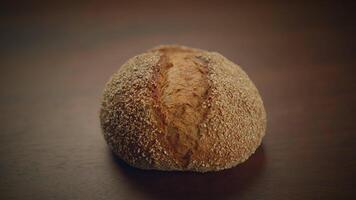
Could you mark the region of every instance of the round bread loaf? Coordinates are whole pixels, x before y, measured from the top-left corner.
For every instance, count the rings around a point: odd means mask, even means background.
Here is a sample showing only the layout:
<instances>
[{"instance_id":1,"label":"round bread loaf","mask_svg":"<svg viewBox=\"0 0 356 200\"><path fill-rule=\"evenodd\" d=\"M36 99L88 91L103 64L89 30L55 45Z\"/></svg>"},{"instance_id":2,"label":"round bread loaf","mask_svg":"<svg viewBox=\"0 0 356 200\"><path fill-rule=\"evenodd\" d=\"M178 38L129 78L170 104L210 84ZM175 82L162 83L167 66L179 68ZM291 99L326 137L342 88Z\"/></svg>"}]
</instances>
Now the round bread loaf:
<instances>
[{"instance_id":1,"label":"round bread loaf","mask_svg":"<svg viewBox=\"0 0 356 200\"><path fill-rule=\"evenodd\" d=\"M100 117L104 137L113 152L128 164L137 168L146 169L188 171L195 171L199 172L214 171L230 168L245 161L248 157L252 155L260 144L265 133L266 125L266 115L263 103L257 89L247 75L240 67L218 53L205 51L181 46L169 45L157 47L130 59L111 77L104 91Z\"/></svg>"}]
</instances>

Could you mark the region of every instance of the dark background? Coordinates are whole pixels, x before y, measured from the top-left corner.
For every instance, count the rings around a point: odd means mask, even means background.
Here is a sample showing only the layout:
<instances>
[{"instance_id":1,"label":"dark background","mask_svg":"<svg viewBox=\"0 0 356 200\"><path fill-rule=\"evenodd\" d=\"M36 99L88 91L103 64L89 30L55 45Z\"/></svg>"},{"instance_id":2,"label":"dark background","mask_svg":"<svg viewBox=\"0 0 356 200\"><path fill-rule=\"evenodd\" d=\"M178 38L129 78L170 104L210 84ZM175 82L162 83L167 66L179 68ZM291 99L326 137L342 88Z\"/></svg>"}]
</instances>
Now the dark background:
<instances>
[{"instance_id":1,"label":"dark background","mask_svg":"<svg viewBox=\"0 0 356 200\"><path fill-rule=\"evenodd\" d=\"M355 55L355 5L347 2L338 3L323 1L297 2L227 2L216 1L149 1L107 2L101 1L81 2L52 2L30 1L1 3L0 12L0 176L0 199L205 199L355 199L356 155L356 124L354 115L356 110ZM268 116L268 129L262 145L248 161L232 169L220 172L203 174L190 173L143 171L129 167L114 157L108 149L101 134L98 117L102 90L110 75L118 69L127 59L156 45L175 43L220 52L228 58L242 66L257 86L264 101Z\"/></svg>"}]
</instances>

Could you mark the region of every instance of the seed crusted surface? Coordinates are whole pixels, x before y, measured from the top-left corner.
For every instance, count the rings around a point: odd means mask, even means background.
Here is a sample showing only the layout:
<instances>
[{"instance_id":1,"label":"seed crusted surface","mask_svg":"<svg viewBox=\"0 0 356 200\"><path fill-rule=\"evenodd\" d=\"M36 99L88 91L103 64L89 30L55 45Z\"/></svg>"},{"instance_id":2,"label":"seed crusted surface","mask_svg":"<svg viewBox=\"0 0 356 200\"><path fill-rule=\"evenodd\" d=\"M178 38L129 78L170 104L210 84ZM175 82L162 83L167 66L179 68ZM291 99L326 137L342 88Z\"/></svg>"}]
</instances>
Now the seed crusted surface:
<instances>
[{"instance_id":1,"label":"seed crusted surface","mask_svg":"<svg viewBox=\"0 0 356 200\"><path fill-rule=\"evenodd\" d=\"M194 171L202 172L220 170L232 167L244 161L253 154L260 144L265 133L266 125L266 115L261 98L256 88L242 69L218 53L174 45L160 46L145 53L131 59L120 68L112 77L106 85L100 116L104 136L111 149L121 158L129 164L136 167L146 169ZM203 67L204 75L199 78L204 79L207 86L205 93L198 102L196 110L204 114L192 118L191 122L180 118L174 119L174 115L170 116L170 124L178 125L184 123L180 126L186 132L183 136L189 139L175 140L177 146L169 144L166 139L172 134L167 129L167 116L170 111L162 103L163 94L156 91L165 91L161 83L167 74L156 76L163 66L162 59L165 55L162 49L178 49L195 53L195 58L199 60L198 67ZM190 155L182 160L182 155ZM165 114L160 113L163 108Z\"/></svg>"}]
</instances>

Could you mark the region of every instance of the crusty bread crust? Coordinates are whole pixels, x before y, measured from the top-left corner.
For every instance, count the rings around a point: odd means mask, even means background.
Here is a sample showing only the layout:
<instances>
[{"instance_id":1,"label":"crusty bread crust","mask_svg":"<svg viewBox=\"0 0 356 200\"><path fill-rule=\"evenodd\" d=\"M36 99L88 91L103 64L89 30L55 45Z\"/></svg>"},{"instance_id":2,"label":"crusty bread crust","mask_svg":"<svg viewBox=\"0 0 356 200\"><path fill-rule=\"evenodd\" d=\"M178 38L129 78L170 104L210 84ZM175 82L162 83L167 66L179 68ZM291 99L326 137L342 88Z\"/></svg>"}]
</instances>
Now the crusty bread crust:
<instances>
[{"instance_id":1,"label":"crusty bread crust","mask_svg":"<svg viewBox=\"0 0 356 200\"><path fill-rule=\"evenodd\" d=\"M241 68L218 53L174 45L156 47L143 54L136 56L125 63L111 78L105 87L100 115L103 134L112 151L127 163L135 167L146 169L189 171L195 171L199 172L214 171L230 168L244 161L253 154L260 144L265 133L266 125L266 115L262 100L256 88L247 75Z\"/></svg>"}]
</instances>

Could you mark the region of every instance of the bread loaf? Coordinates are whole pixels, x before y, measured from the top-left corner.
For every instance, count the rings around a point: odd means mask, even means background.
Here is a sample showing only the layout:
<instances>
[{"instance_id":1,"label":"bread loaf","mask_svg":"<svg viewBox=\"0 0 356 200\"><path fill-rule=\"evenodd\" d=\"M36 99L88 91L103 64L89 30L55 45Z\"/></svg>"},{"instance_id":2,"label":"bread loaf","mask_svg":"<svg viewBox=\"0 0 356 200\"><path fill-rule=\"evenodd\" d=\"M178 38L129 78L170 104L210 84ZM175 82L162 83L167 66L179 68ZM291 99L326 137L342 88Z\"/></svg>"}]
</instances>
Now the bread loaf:
<instances>
[{"instance_id":1,"label":"bread loaf","mask_svg":"<svg viewBox=\"0 0 356 200\"><path fill-rule=\"evenodd\" d=\"M238 66L218 53L205 51L181 46L170 45L157 47L130 59L112 76L105 87L100 114L100 119L104 137L112 151L129 165L143 169L186 171L195 171L199 172L214 171L230 168L248 159L261 143L266 127L266 115L263 103L257 89L243 70Z\"/></svg>"}]
</instances>

